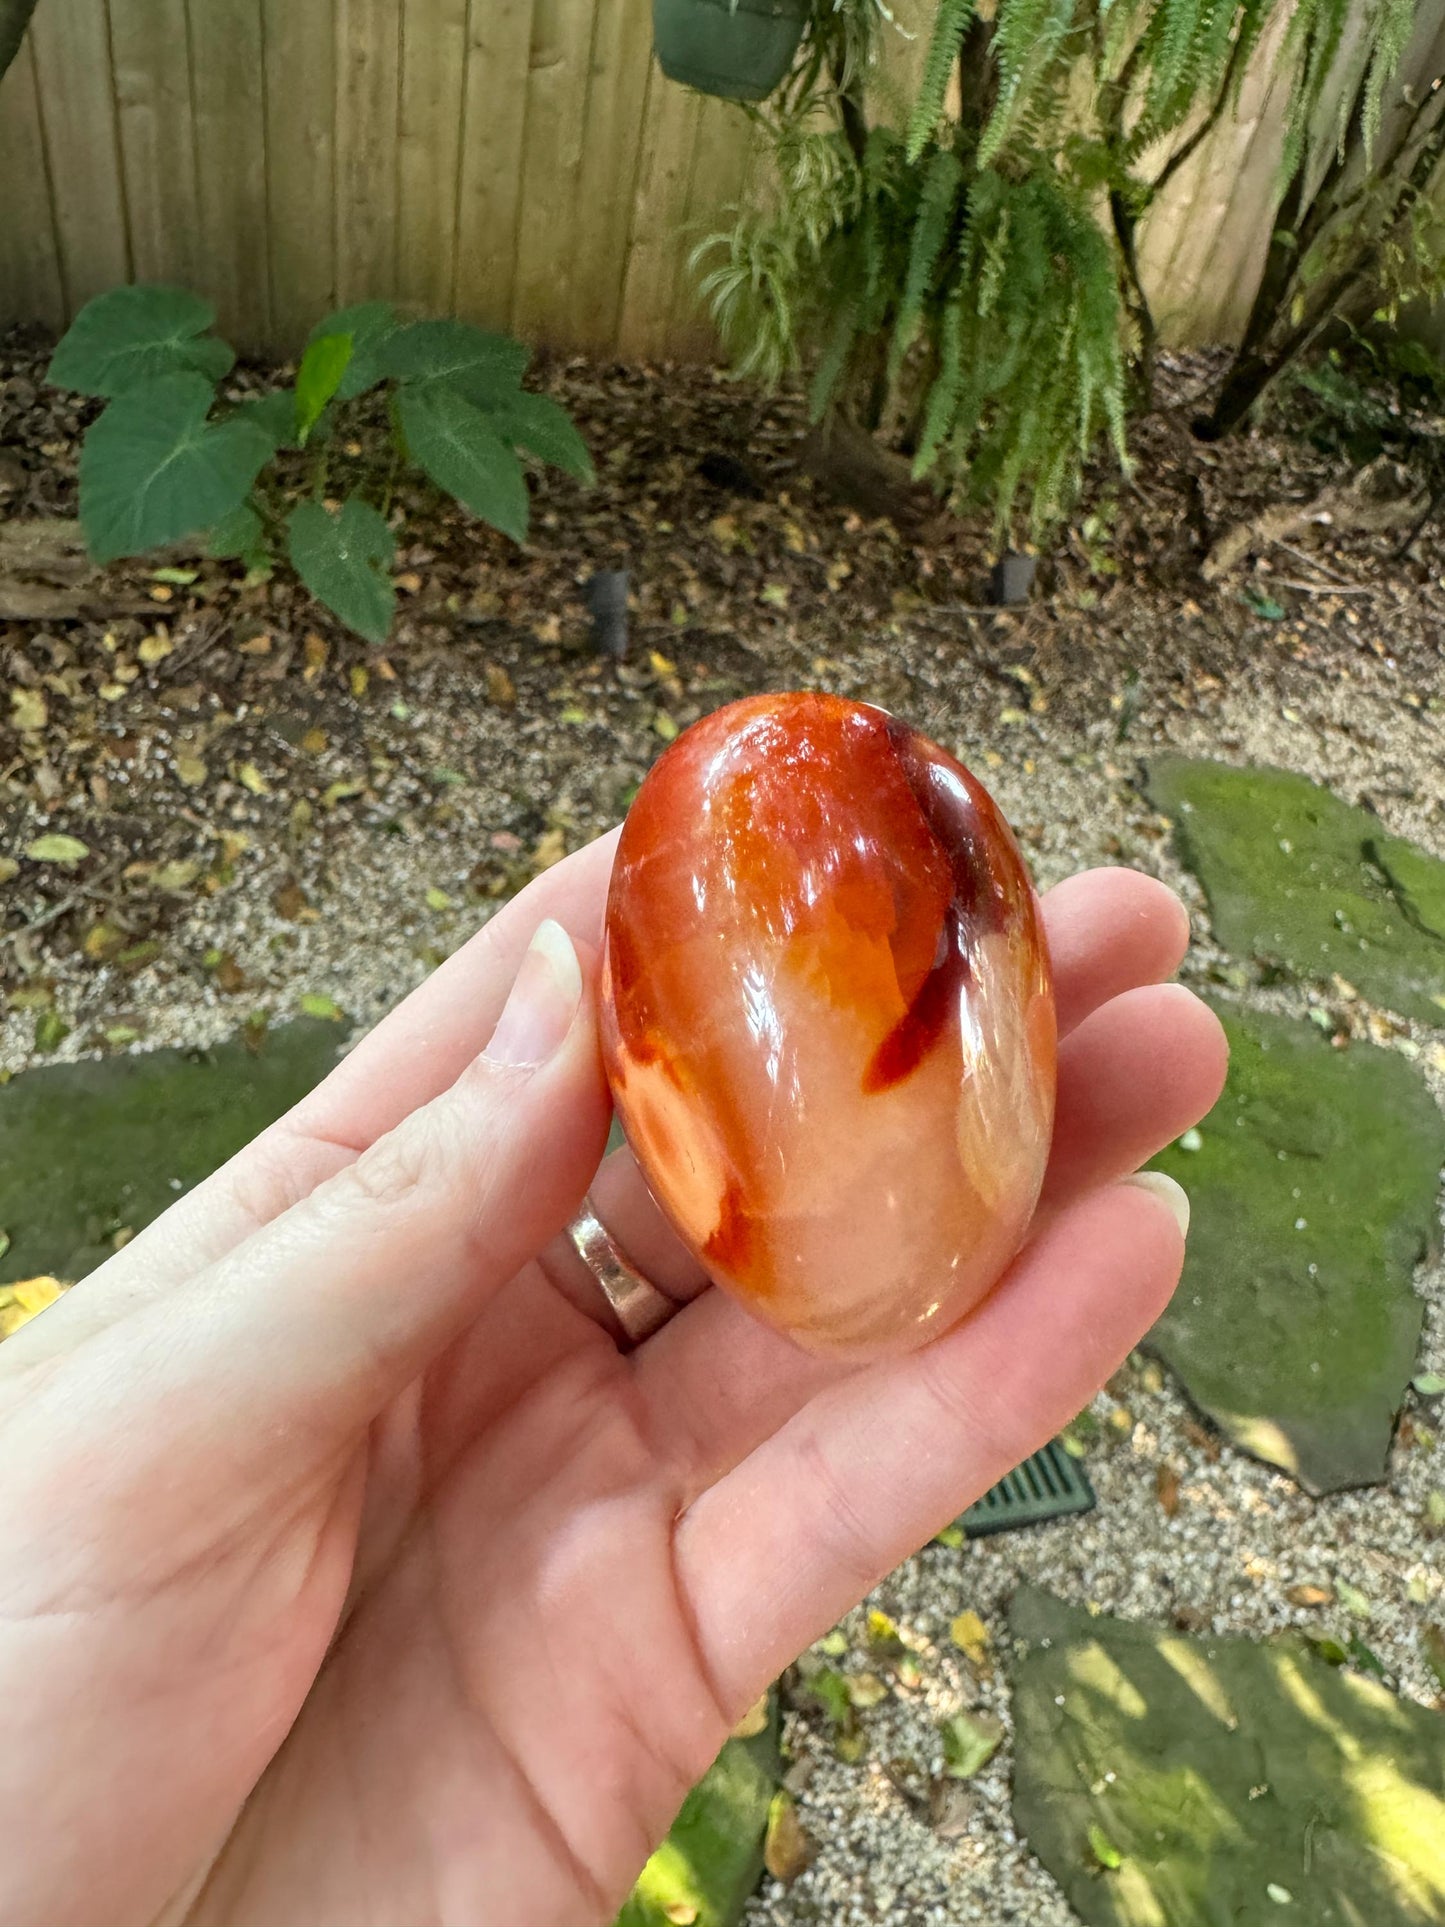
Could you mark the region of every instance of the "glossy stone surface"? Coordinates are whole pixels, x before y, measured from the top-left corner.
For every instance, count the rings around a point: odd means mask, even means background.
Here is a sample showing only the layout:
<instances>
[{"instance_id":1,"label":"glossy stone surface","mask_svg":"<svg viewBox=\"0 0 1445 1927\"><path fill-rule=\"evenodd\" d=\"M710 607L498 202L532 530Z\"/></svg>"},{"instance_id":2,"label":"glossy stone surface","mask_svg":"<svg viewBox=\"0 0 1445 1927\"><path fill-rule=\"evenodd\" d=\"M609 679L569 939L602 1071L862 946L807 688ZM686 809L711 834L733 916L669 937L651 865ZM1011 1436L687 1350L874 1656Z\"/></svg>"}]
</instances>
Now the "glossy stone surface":
<instances>
[{"instance_id":1,"label":"glossy stone surface","mask_svg":"<svg viewBox=\"0 0 1445 1927\"><path fill-rule=\"evenodd\" d=\"M745 699L699 722L667 749L641 787L623 829L609 897L603 988L604 1048L617 1111L655 1198L714 1279L809 1348L861 1355L912 1347L953 1323L984 1295L1020 1244L1037 1198L1049 1147L1056 1078L1052 988L1035 896L1014 839L989 795L955 759L881 710L830 696L794 694Z\"/></svg>"}]
</instances>

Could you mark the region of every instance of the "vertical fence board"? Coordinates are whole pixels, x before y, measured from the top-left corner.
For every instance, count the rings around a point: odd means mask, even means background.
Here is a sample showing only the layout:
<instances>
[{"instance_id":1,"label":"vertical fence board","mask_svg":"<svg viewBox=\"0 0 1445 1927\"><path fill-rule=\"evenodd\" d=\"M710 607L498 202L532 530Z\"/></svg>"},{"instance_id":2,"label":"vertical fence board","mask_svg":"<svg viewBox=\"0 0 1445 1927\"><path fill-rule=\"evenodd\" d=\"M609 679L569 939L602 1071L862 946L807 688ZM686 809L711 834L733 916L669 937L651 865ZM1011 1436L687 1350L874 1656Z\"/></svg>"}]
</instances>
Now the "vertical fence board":
<instances>
[{"instance_id":1,"label":"vertical fence board","mask_svg":"<svg viewBox=\"0 0 1445 1927\"><path fill-rule=\"evenodd\" d=\"M693 151L701 103L699 96L666 80L655 64L650 72L643 140L619 326L619 352L626 357L647 358L665 354L678 252L685 244L682 231L687 209Z\"/></svg>"},{"instance_id":2,"label":"vertical fence board","mask_svg":"<svg viewBox=\"0 0 1445 1927\"><path fill-rule=\"evenodd\" d=\"M519 223L511 319L514 330L529 340L564 341L569 333L575 277L574 240L585 211L581 208L583 139L596 0L534 0L522 159L522 204L540 217Z\"/></svg>"},{"instance_id":3,"label":"vertical fence board","mask_svg":"<svg viewBox=\"0 0 1445 1927\"><path fill-rule=\"evenodd\" d=\"M30 35L39 83L41 111L53 193L57 243L69 302L78 308L95 295L130 278L130 255L122 183L105 0L45 0L31 20Z\"/></svg>"},{"instance_id":4,"label":"vertical fence board","mask_svg":"<svg viewBox=\"0 0 1445 1927\"><path fill-rule=\"evenodd\" d=\"M767 156L740 113L667 83L653 65L646 0L40 0L30 35L0 93L0 321L31 318L58 325L90 296L131 276L185 282L216 298L226 325L246 345L292 352L321 313L340 300L395 296L597 353L707 355L715 349L710 324L695 295L686 256ZM1175 179L1144 227L1143 266L1167 340L1236 338L1248 312L1266 243L1288 95L1269 72L1288 19L1283 9L1246 77L1238 106ZM897 0L868 83L873 114L901 121L925 54L937 0ZM1439 63L1438 23L1422 15L1405 69L1428 83Z\"/></svg>"},{"instance_id":5,"label":"vertical fence board","mask_svg":"<svg viewBox=\"0 0 1445 1927\"><path fill-rule=\"evenodd\" d=\"M532 0L470 0L465 101L465 135L458 190L455 304L460 312L493 325L508 326L512 304L518 224L521 216L521 177L532 33ZM550 211L530 210L533 219L550 219Z\"/></svg>"},{"instance_id":6,"label":"vertical fence board","mask_svg":"<svg viewBox=\"0 0 1445 1927\"><path fill-rule=\"evenodd\" d=\"M272 319L276 345L284 354L296 351L318 319L337 304L335 173L336 38L333 0L264 0L267 184Z\"/></svg>"},{"instance_id":7,"label":"vertical fence board","mask_svg":"<svg viewBox=\"0 0 1445 1927\"><path fill-rule=\"evenodd\" d=\"M700 109L688 194L678 235L668 327L669 354L702 359L716 349L716 335L708 309L697 293L697 276L689 264L689 255L706 234L728 224L728 209L743 197L752 154L752 126L735 105L719 100L704 100Z\"/></svg>"},{"instance_id":8,"label":"vertical fence board","mask_svg":"<svg viewBox=\"0 0 1445 1927\"><path fill-rule=\"evenodd\" d=\"M444 312L451 303L455 264L455 207L461 155L462 113L466 43L466 0L404 0L399 136L399 185L398 292L401 298L433 312Z\"/></svg>"},{"instance_id":9,"label":"vertical fence board","mask_svg":"<svg viewBox=\"0 0 1445 1927\"><path fill-rule=\"evenodd\" d=\"M207 268L201 288L215 300L226 330L241 346L255 351L271 340L266 173L265 63L261 0L189 0L198 187L202 225L207 245Z\"/></svg>"},{"instance_id":10,"label":"vertical fence board","mask_svg":"<svg viewBox=\"0 0 1445 1927\"><path fill-rule=\"evenodd\" d=\"M57 246L37 99L35 66L29 40L25 41L0 86L0 180L4 185L5 206L0 217L0 328L19 320L37 321L58 332L66 320L66 298Z\"/></svg>"},{"instance_id":11,"label":"vertical fence board","mask_svg":"<svg viewBox=\"0 0 1445 1927\"><path fill-rule=\"evenodd\" d=\"M399 54L401 14L396 0L337 0L337 237L339 298L344 302L393 296L397 289Z\"/></svg>"},{"instance_id":12,"label":"vertical fence board","mask_svg":"<svg viewBox=\"0 0 1445 1927\"><path fill-rule=\"evenodd\" d=\"M575 269L570 338L580 347L604 353L616 344L652 54L651 18L645 5L612 5L609 0L598 0L591 50L591 71L583 138L585 193L579 200L579 218L574 241Z\"/></svg>"},{"instance_id":13,"label":"vertical fence board","mask_svg":"<svg viewBox=\"0 0 1445 1927\"><path fill-rule=\"evenodd\" d=\"M208 238L199 203L186 0L108 0L124 188L129 217L134 272L137 278L196 287L205 279Z\"/></svg>"}]
</instances>

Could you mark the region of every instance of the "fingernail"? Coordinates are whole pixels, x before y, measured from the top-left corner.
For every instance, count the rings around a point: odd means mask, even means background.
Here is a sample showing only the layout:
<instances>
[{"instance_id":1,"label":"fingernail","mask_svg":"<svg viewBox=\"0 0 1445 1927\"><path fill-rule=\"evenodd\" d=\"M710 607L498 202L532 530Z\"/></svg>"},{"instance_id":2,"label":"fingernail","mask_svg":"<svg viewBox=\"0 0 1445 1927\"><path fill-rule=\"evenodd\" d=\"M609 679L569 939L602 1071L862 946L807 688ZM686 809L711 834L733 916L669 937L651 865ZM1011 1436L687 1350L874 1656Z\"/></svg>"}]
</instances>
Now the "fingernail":
<instances>
[{"instance_id":1,"label":"fingernail","mask_svg":"<svg viewBox=\"0 0 1445 1927\"><path fill-rule=\"evenodd\" d=\"M1190 1200L1184 1188L1166 1173L1159 1171L1142 1171L1129 1176L1124 1182L1149 1192L1168 1206L1178 1225L1181 1235L1187 1236L1191 1213Z\"/></svg>"},{"instance_id":2,"label":"fingernail","mask_svg":"<svg viewBox=\"0 0 1445 1927\"><path fill-rule=\"evenodd\" d=\"M516 1067L541 1065L558 1049L570 1030L582 993L582 972L568 933L555 921L547 918L539 925L524 956L512 988L484 1056L492 1063Z\"/></svg>"}]
</instances>

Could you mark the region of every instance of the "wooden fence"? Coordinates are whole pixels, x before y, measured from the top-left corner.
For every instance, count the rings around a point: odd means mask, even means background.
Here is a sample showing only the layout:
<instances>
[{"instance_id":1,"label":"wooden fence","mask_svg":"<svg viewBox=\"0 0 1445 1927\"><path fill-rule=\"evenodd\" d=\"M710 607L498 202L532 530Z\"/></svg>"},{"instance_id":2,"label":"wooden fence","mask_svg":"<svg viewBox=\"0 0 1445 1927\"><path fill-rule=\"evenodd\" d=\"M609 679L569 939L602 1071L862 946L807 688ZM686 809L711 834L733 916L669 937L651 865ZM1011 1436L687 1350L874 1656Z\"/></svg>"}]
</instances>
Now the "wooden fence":
<instances>
[{"instance_id":1,"label":"wooden fence","mask_svg":"<svg viewBox=\"0 0 1445 1927\"><path fill-rule=\"evenodd\" d=\"M753 136L741 112L668 83L652 60L649 0L40 0L27 42L0 88L0 323L31 319L58 329L94 293L130 278L181 282L212 297L230 334L250 349L291 350L321 314L341 303L380 295L510 328L531 340L630 357L708 355L714 345L686 266L691 245L745 185ZM1168 340L1230 340L1240 331L1261 268L1286 104L1262 57L1246 77L1238 109L1179 173L1146 230L1142 261ZM901 0L895 11L913 39L889 36L895 78L907 78L922 54L934 0Z\"/></svg>"}]
</instances>

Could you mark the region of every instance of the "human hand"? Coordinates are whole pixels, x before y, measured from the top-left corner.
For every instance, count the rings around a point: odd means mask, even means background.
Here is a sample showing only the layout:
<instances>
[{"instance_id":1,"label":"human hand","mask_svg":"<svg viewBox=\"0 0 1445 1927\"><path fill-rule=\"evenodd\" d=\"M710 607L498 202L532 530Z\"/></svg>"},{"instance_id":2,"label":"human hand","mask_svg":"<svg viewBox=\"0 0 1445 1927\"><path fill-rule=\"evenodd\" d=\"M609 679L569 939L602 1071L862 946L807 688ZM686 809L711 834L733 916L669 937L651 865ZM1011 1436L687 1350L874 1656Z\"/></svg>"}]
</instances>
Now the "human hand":
<instances>
[{"instance_id":1,"label":"human hand","mask_svg":"<svg viewBox=\"0 0 1445 1927\"><path fill-rule=\"evenodd\" d=\"M704 1283L652 1204L627 1153L610 1158L592 1190L624 1249L686 1308L635 1353L619 1351L602 1295L559 1235L593 1177L609 1125L589 988L614 840L608 837L540 878L356 1048L316 1093L0 1350L0 1804L19 1821L0 1870L0 1917L11 1927L358 1927L582 1926L609 1921L688 1790L769 1680L866 1590L1076 1413L1159 1314L1177 1278L1184 1243L1166 1200L1120 1178L1207 1111L1223 1081L1224 1043L1212 1014L1167 977L1188 940L1184 912L1162 886L1120 869L1077 876L1044 899L1063 1037L1054 1153L1033 1238L995 1291L964 1323L914 1356L856 1369L808 1357ZM544 917L580 940L580 973L565 942L522 956Z\"/></svg>"}]
</instances>

